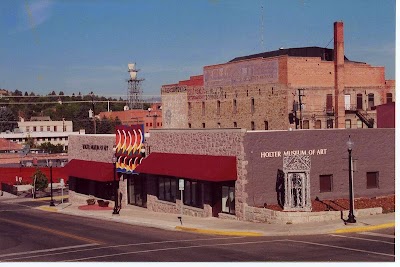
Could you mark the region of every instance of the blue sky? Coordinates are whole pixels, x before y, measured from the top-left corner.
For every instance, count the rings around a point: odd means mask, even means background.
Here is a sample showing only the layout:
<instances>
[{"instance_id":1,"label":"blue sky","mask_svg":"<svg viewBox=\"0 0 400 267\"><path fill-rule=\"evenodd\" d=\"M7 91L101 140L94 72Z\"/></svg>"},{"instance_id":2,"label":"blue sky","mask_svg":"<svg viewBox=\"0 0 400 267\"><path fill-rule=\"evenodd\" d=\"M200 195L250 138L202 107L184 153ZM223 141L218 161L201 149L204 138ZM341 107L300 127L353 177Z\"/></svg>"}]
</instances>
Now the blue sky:
<instances>
[{"instance_id":1,"label":"blue sky","mask_svg":"<svg viewBox=\"0 0 400 267\"><path fill-rule=\"evenodd\" d=\"M345 43L345 54L351 60L367 62L372 65L386 67L386 79L395 79L395 0L249 0L193 0L187 1L167 0L0 0L0 88L46 94L52 91L62 91L66 94L79 93L86 94L93 90L98 95L126 97L127 84L125 80L129 77L127 63L135 62L140 70L139 77L145 79L142 87L145 95L160 95L160 85L174 83L202 73L203 66L227 62L236 57L273 50L283 47L319 46L333 48L333 22L340 20L344 21Z\"/></svg>"}]
</instances>

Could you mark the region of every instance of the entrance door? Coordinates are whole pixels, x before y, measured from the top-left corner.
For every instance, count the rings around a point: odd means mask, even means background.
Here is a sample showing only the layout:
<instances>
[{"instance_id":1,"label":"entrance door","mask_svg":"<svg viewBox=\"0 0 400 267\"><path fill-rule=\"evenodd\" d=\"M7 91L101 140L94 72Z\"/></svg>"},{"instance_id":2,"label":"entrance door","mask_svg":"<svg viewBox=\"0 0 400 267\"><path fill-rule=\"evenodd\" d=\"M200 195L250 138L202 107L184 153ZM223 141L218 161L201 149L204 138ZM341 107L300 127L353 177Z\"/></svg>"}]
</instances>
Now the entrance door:
<instances>
[{"instance_id":1,"label":"entrance door","mask_svg":"<svg viewBox=\"0 0 400 267\"><path fill-rule=\"evenodd\" d=\"M142 207L147 207L147 197L146 180L144 175L129 175L128 178L128 188L129 200L129 204L131 204Z\"/></svg>"},{"instance_id":2,"label":"entrance door","mask_svg":"<svg viewBox=\"0 0 400 267\"><path fill-rule=\"evenodd\" d=\"M218 215L222 210L222 186L218 183L210 183L212 195L212 216L214 217L218 217Z\"/></svg>"}]
</instances>

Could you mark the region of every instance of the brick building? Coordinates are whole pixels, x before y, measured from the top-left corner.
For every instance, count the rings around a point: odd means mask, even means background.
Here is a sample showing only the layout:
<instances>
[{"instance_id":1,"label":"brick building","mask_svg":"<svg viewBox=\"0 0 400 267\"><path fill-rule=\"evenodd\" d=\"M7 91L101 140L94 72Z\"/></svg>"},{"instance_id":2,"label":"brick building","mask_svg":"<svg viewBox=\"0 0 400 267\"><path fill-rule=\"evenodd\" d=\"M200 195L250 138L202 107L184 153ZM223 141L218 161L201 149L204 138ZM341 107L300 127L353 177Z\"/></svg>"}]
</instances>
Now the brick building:
<instances>
[{"instance_id":1,"label":"brick building","mask_svg":"<svg viewBox=\"0 0 400 267\"><path fill-rule=\"evenodd\" d=\"M205 66L202 75L192 76L189 80L181 81L176 84L163 85L161 89L164 121L164 128L245 128L251 130L285 130L289 128L317 129L334 128L356 128L377 127L374 106L388 103L394 101L395 93L395 85L393 80L385 80L385 68L349 60L344 54L344 37L343 22L334 22L334 49L315 47L305 47L284 49L235 58L227 63Z\"/></svg>"}]
</instances>

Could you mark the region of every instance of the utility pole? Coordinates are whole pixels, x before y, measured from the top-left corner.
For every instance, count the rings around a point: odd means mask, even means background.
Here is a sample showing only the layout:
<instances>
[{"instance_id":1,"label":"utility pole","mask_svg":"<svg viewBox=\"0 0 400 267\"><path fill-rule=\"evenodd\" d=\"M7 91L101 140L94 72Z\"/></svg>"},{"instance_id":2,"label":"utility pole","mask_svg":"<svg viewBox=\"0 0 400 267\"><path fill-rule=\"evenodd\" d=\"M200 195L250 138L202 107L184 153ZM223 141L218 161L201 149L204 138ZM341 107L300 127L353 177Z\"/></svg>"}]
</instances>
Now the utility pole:
<instances>
[{"instance_id":1,"label":"utility pole","mask_svg":"<svg viewBox=\"0 0 400 267\"><path fill-rule=\"evenodd\" d=\"M92 91L90 94L92 99L92 103L93 117L94 133L95 135L96 133L96 124L95 113L94 98L94 94Z\"/></svg>"},{"instance_id":2,"label":"utility pole","mask_svg":"<svg viewBox=\"0 0 400 267\"><path fill-rule=\"evenodd\" d=\"M300 129L303 129L302 120L302 110L303 108L302 103L303 105L302 101L302 97L306 95L302 94L304 93L304 89L300 88L298 90L299 104L300 120Z\"/></svg>"}]
</instances>

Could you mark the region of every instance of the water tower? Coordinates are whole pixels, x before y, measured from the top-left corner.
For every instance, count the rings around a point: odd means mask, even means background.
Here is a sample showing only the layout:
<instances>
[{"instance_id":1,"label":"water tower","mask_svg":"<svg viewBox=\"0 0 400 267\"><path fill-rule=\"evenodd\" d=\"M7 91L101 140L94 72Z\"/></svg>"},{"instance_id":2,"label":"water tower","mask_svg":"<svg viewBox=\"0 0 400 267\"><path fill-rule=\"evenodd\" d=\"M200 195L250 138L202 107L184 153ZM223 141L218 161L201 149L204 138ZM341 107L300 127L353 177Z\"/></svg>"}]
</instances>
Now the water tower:
<instances>
[{"instance_id":1,"label":"water tower","mask_svg":"<svg viewBox=\"0 0 400 267\"><path fill-rule=\"evenodd\" d=\"M129 109L143 109L143 102L142 95L141 82L145 80L143 79L138 79L137 76L138 71L140 71L135 68L135 63L129 63L128 66L128 71L131 77L127 80L128 84L127 96Z\"/></svg>"}]
</instances>

